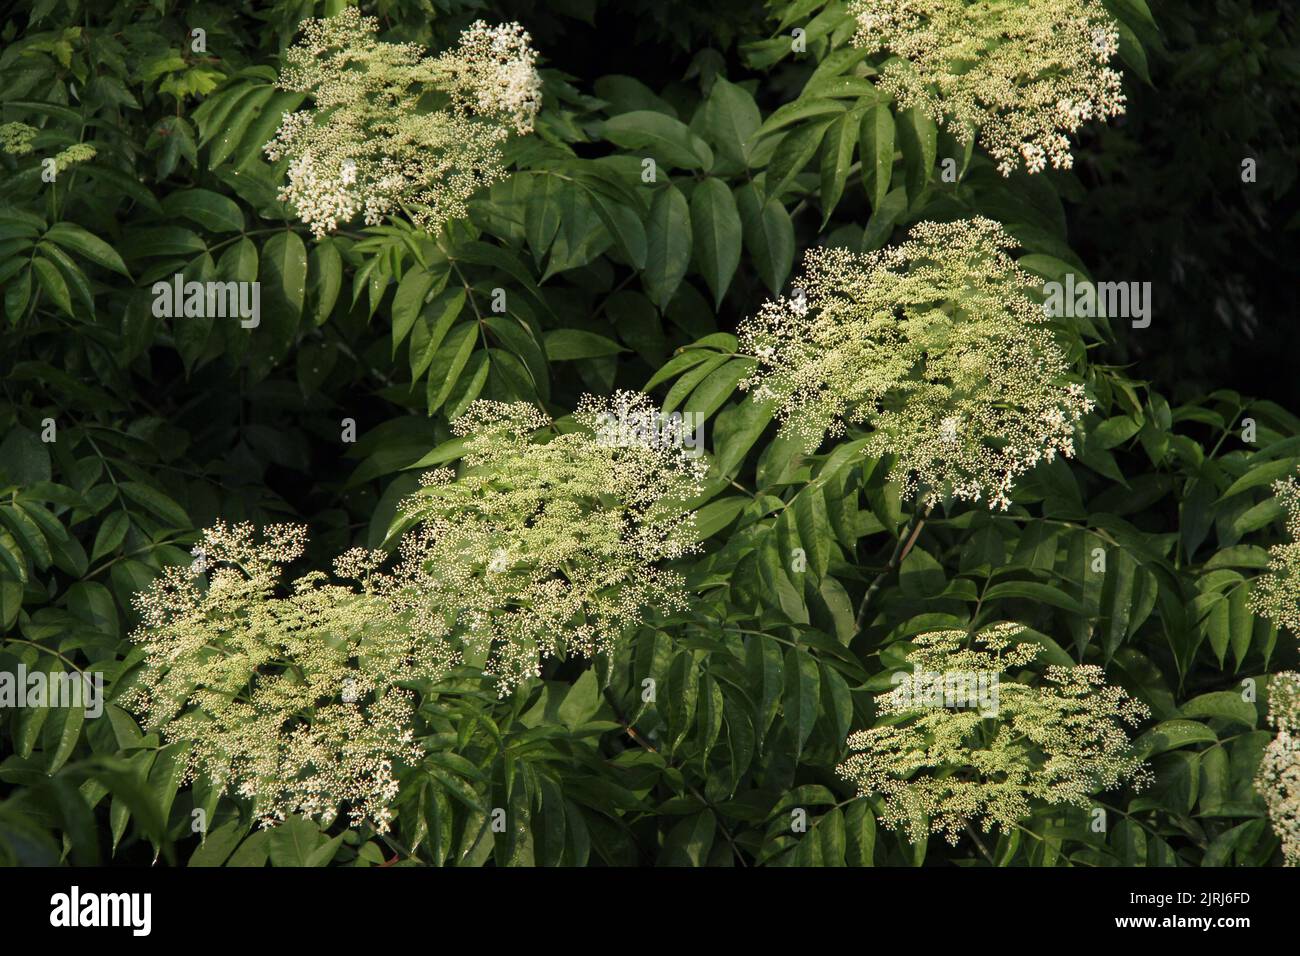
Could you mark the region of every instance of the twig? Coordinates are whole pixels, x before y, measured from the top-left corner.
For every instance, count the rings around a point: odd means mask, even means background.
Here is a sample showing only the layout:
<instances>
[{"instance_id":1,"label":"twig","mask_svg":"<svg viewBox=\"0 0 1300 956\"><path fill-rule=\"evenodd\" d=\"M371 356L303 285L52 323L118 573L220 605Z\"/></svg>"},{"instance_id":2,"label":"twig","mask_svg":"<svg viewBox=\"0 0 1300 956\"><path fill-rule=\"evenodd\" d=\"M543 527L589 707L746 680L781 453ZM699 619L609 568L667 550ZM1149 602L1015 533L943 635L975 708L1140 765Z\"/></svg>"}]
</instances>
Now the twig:
<instances>
[{"instance_id":1,"label":"twig","mask_svg":"<svg viewBox=\"0 0 1300 956\"><path fill-rule=\"evenodd\" d=\"M996 866L996 862L975 830L969 823L965 828L966 832L972 839L981 853L989 863L991 865Z\"/></svg>"},{"instance_id":2,"label":"twig","mask_svg":"<svg viewBox=\"0 0 1300 956\"><path fill-rule=\"evenodd\" d=\"M856 618L856 631L861 632L865 624L868 607L872 597L881 587L885 579L909 554L933 509L933 504L929 504L919 518L915 518L909 536L900 536L892 554L883 571L879 573L868 588L860 604Z\"/></svg>"}]
</instances>

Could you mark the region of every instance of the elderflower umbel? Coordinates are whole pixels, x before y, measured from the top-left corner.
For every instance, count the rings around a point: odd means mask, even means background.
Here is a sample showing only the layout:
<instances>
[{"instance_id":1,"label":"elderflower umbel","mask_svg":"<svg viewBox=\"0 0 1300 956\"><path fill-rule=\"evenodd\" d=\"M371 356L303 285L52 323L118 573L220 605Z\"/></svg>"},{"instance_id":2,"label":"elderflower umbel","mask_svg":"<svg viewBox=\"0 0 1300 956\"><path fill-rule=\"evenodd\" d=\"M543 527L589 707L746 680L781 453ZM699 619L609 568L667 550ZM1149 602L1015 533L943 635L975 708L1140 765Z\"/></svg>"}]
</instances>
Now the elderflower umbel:
<instances>
[{"instance_id":1,"label":"elderflower umbel","mask_svg":"<svg viewBox=\"0 0 1300 956\"><path fill-rule=\"evenodd\" d=\"M1276 731L1276 735L1266 748L1255 778L1255 788L1264 800L1273 830L1281 841L1284 860L1288 866L1300 866L1300 673L1288 671L1275 674L1269 686L1269 723Z\"/></svg>"},{"instance_id":2,"label":"elderflower umbel","mask_svg":"<svg viewBox=\"0 0 1300 956\"><path fill-rule=\"evenodd\" d=\"M1099 666L1046 667L1038 684L1003 678L998 681L998 704L993 717L975 707L913 708L897 690L877 699L885 724L851 734L846 744L852 753L837 770L864 795L879 794L883 797L882 823L893 829L905 829L912 843L938 832L954 845L965 827L975 822L986 832L998 826L1004 833L1031 814L1036 805L1088 806L1091 795L1130 780L1140 787L1148 775L1133 750L1123 724L1135 725L1150 714L1145 706L1106 682ZM918 670L963 675L972 672L1002 675L1031 663L1042 649L1030 643L1012 643L1025 628L1012 622L993 625L972 638L963 630L932 632L913 639L917 647L907 658Z\"/></svg>"},{"instance_id":3,"label":"elderflower umbel","mask_svg":"<svg viewBox=\"0 0 1300 956\"><path fill-rule=\"evenodd\" d=\"M92 160L97 154L96 149L88 144L78 143L67 147L56 154L53 158L56 173L60 173L74 165Z\"/></svg>"},{"instance_id":4,"label":"elderflower umbel","mask_svg":"<svg viewBox=\"0 0 1300 956\"><path fill-rule=\"evenodd\" d=\"M1296 634L1300 634L1300 482L1293 476L1273 484L1273 488L1285 512L1286 531L1289 541L1270 547L1268 570L1254 582L1250 599L1251 609Z\"/></svg>"},{"instance_id":5,"label":"elderflower umbel","mask_svg":"<svg viewBox=\"0 0 1300 956\"><path fill-rule=\"evenodd\" d=\"M528 403L474 402L454 424L455 433L467 437L465 467L458 477L446 468L424 475L423 488L402 504L405 515L418 523L400 544L400 562L390 577L377 574L367 578L427 642L483 666L503 695L521 682L540 673L541 659L564 652L587 656L606 649L629 628L641 623L646 606L672 611L684 606L682 577L655 565L694 551L694 516L674 504L698 496L706 464L670 441L671 433L631 434L621 443L602 442L595 433L611 419L625 420L654 411L647 398L639 393L620 392L608 399L584 397L573 417L579 429L538 441L532 434L551 425L549 418Z\"/></svg>"},{"instance_id":6,"label":"elderflower umbel","mask_svg":"<svg viewBox=\"0 0 1300 956\"><path fill-rule=\"evenodd\" d=\"M466 201L479 189L505 176L500 144L512 133L529 133L540 102L540 81L528 32L514 23L492 27L479 20L463 32L455 48L430 58L417 44L379 42L377 20L348 7L332 18L303 21L301 39L288 51L279 86L311 95L316 108L284 115L280 128L265 150L273 161L288 157L288 183L279 193L319 238L360 213L371 226L401 207L427 232L436 232L445 221L466 215Z\"/></svg>"},{"instance_id":7,"label":"elderflower umbel","mask_svg":"<svg viewBox=\"0 0 1300 956\"><path fill-rule=\"evenodd\" d=\"M35 127L19 122L0 123L0 150L11 155L24 155L32 151L34 140L39 131Z\"/></svg>"},{"instance_id":8,"label":"elderflower umbel","mask_svg":"<svg viewBox=\"0 0 1300 956\"><path fill-rule=\"evenodd\" d=\"M353 825L369 822L382 832L389 827L391 803L398 793L394 765L413 762L421 755L413 740L413 696L396 683L427 671L433 661L424 645L410 641L376 597L324 582L318 571L295 581L288 596L275 597L280 567L302 555L305 529L289 525L270 526L258 537L250 524L218 524L204 532L194 564L169 568L134 600L143 622L131 638L144 649L144 667L122 701L169 742L189 742L185 779L205 778L221 789L252 800L262 825L272 825L290 813L307 814L329 825L344 804Z\"/></svg>"},{"instance_id":9,"label":"elderflower umbel","mask_svg":"<svg viewBox=\"0 0 1300 956\"><path fill-rule=\"evenodd\" d=\"M1126 107L1119 74L1107 65L1118 50L1118 27L1097 0L990 0L974 3L963 0L857 0L849 7L858 24L855 45L873 52L885 51L893 57L881 69L880 84L904 109L916 107L966 141L975 130L1005 177L1023 162L1030 173L1042 172L1049 160L1055 168L1071 168L1073 162L1066 134L1074 133L1085 121L1121 115Z\"/></svg>"},{"instance_id":10,"label":"elderflower umbel","mask_svg":"<svg viewBox=\"0 0 1300 956\"><path fill-rule=\"evenodd\" d=\"M895 455L904 493L933 503L944 494L1007 509L1014 480L1040 462L1073 455L1075 426L1092 405L1080 385L1060 383L1069 366L1042 312L1028 294L1037 285L1005 252L1015 242L992 220L977 218L953 223L918 223L902 245L863 255L838 248L814 248L806 254L802 296L768 302L738 330L743 349L758 358L756 369L742 384L758 401L775 401L783 430L803 439L810 452L828 435L843 434L846 423L870 426L869 455Z\"/></svg>"}]
</instances>

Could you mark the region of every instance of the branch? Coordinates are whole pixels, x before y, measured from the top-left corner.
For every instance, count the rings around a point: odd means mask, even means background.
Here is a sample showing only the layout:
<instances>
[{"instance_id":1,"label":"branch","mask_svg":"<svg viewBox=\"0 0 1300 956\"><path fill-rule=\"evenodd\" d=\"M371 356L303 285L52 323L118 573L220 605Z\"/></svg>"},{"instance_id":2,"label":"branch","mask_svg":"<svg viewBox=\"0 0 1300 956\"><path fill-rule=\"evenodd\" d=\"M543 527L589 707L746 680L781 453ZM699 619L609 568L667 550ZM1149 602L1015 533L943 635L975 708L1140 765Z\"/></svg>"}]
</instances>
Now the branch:
<instances>
[{"instance_id":1,"label":"branch","mask_svg":"<svg viewBox=\"0 0 1300 956\"><path fill-rule=\"evenodd\" d=\"M883 584L884 580L909 554L933 509L933 504L928 504L920 517L914 517L910 535L905 537L900 535L893 552L883 571L879 573L868 588L860 604L856 618L856 630L859 634L863 630L870 601Z\"/></svg>"}]
</instances>

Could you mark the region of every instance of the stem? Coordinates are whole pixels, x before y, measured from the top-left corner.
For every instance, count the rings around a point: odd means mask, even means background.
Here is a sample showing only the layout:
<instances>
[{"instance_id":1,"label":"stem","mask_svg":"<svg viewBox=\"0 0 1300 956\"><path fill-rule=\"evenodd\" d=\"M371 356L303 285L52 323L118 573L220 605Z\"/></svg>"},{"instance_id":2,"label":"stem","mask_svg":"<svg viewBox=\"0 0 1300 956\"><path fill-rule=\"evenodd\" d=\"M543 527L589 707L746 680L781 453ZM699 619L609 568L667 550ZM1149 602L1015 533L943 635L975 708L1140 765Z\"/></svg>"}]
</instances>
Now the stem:
<instances>
[{"instance_id":1,"label":"stem","mask_svg":"<svg viewBox=\"0 0 1300 956\"><path fill-rule=\"evenodd\" d=\"M863 630L870 601L883 584L884 580L909 554L933 509L933 504L928 504L922 514L913 518L910 535L899 537L893 552L883 571L879 573L868 588L859 607L856 619L856 629L859 633Z\"/></svg>"},{"instance_id":2,"label":"stem","mask_svg":"<svg viewBox=\"0 0 1300 956\"><path fill-rule=\"evenodd\" d=\"M84 679L86 675L84 670L63 654L53 649L32 641L18 638L7 637L2 639L4 643L15 643L29 646L54 656L78 672Z\"/></svg>"},{"instance_id":3,"label":"stem","mask_svg":"<svg viewBox=\"0 0 1300 956\"><path fill-rule=\"evenodd\" d=\"M974 828L968 823L965 828L966 833L971 837L981 853L990 865L996 866L996 862L983 842L979 837Z\"/></svg>"}]
</instances>

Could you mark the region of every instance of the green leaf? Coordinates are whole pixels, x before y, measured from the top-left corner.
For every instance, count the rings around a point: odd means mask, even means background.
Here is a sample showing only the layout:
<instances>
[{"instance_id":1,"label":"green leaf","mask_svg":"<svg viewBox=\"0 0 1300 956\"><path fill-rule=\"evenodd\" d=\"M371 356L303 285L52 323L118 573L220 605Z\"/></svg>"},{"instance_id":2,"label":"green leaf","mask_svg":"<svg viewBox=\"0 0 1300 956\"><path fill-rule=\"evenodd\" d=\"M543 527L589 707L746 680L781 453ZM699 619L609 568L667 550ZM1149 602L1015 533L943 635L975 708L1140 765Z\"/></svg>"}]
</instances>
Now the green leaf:
<instances>
[{"instance_id":1,"label":"green leaf","mask_svg":"<svg viewBox=\"0 0 1300 956\"><path fill-rule=\"evenodd\" d=\"M342 262L340 254L334 242L328 238L317 243L310 254L311 293L315 302L314 323L318 326L323 324L331 313L338 298L342 282Z\"/></svg>"},{"instance_id":2,"label":"green leaf","mask_svg":"<svg viewBox=\"0 0 1300 956\"><path fill-rule=\"evenodd\" d=\"M855 110L837 119L829 127L822 145L820 202L823 211L822 228L828 223L844 191L860 131L860 116Z\"/></svg>"},{"instance_id":3,"label":"green leaf","mask_svg":"<svg viewBox=\"0 0 1300 956\"><path fill-rule=\"evenodd\" d=\"M206 252L207 246L203 239L189 229L173 226L131 229L117 248L124 250L127 259L164 256L193 256Z\"/></svg>"},{"instance_id":4,"label":"green leaf","mask_svg":"<svg viewBox=\"0 0 1300 956\"><path fill-rule=\"evenodd\" d=\"M1019 598L1050 605L1074 614L1083 615L1086 611L1077 601L1054 587L1034 582L1013 581L1000 583L989 588L984 595L985 602L1006 598Z\"/></svg>"},{"instance_id":5,"label":"green leaf","mask_svg":"<svg viewBox=\"0 0 1300 956\"><path fill-rule=\"evenodd\" d=\"M320 861L318 852L332 842L322 835L314 822L294 814L269 831L268 852L273 866L290 867L320 866L329 861Z\"/></svg>"},{"instance_id":6,"label":"green leaf","mask_svg":"<svg viewBox=\"0 0 1300 956\"><path fill-rule=\"evenodd\" d=\"M614 144L629 150L644 150L660 162L683 169L708 169L713 164L713 155L707 144L680 121L661 113L648 110L637 110L613 116L602 125L602 136Z\"/></svg>"},{"instance_id":7,"label":"green leaf","mask_svg":"<svg viewBox=\"0 0 1300 956\"><path fill-rule=\"evenodd\" d=\"M595 671L588 668L568 690L557 711L557 715L562 723L571 730L576 730L592 719L600 708L600 691Z\"/></svg>"},{"instance_id":8,"label":"green leaf","mask_svg":"<svg viewBox=\"0 0 1300 956\"><path fill-rule=\"evenodd\" d=\"M22 548L23 552L30 558L38 570L42 571L49 568L53 560L47 541L37 525L17 506L0 505L0 526L6 527Z\"/></svg>"},{"instance_id":9,"label":"green leaf","mask_svg":"<svg viewBox=\"0 0 1300 956\"><path fill-rule=\"evenodd\" d=\"M129 498L140 504L172 527L178 529L186 529L193 526L184 509L167 495L143 483L127 481L119 484L120 490Z\"/></svg>"},{"instance_id":10,"label":"green leaf","mask_svg":"<svg viewBox=\"0 0 1300 956\"><path fill-rule=\"evenodd\" d=\"M660 866L681 866L700 867L705 865L715 838L717 824L712 812L706 810L688 817L675 826L666 836L658 861Z\"/></svg>"},{"instance_id":11,"label":"green leaf","mask_svg":"<svg viewBox=\"0 0 1300 956\"><path fill-rule=\"evenodd\" d=\"M563 191L575 192L578 187L558 176L545 172L540 172L532 178L532 184L525 205L525 235L536 262L539 266L555 238L560 226L560 205L558 198Z\"/></svg>"},{"instance_id":12,"label":"green leaf","mask_svg":"<svg viewBox=\"0 0 1300 956\"><path fill-rule=\"evenodd\" d=\"M50 454L46 444L32 431L22 426L16 426L9 429L0 445L0 476L19 487L29 487L38 483L50 481L52 475Z\"/></svg>"},{"instance_id":13,"label":"green leaf","mask_svg":"<svg viewBox=\"0 0 1300 956\"><path fill-rule=\"evenodd\" d=\"M2 537L0 537L0 566L7 570L13 579L24 585L28 583L27 565L20 548L16 542L11 545ZM18 598L21 607L21 589Z\"/></svg>"},{"instance_id":14,"label":"green leaf","mask_svg":"<svg viewBox=\"0 0 1300 956\"><path fill-rule=\"evenodd\" d=\"M742 219L744 243L762 280L773 294L780 293L792 269L795 250L795 240L793 222L783 204L775 198L762 199L754 186L750 183L736 192L737 203Z\"/></svg>"},{"instance_id":15,"label":"green leaf","mask_svg":"<svg viewBox=\"0 0 1300 956\"><path fill-rule=\"evenodd\" d=\"M119 547L126 535L130 525L129 516L123 511L112 511L100 525L95 538L90 558L92 562L112 553Z\"/></svg>"},{"instance_id":16,"label":"green leaf","mask_svg":"<svg viewBox=\"0 0 1300 956\"><path fill-rule=\"evenodd\" d=\"M638 270L644 269L648 251L648 241L646 231L638 211L613 202L607 198L591 191L588 196L592 207L606 229L614 238L619 248L630 264Z\"/></svg>"},{"instance_id":17,"label":"green leaf","mask_svg":"<svg viewBox=\"0 0 1300 956\"><path fill-rule=\"evenodd\" d=\"M93 317L95 313L94 297L87 277L73 259L57 246L43 240L36 248L54 263L60 274L69 288L69 292L75 306L88 316Z\"/></svg>"},{"instance_id":18,"label":"green leaf","mask_svg":"<svg viewBox=\"0 0 1300 956\"><path fill-rule=\"evenodd\" d=\"M717 353L706 353L706 360L681 376L669 390L661 406L663 413L668 414L678 407L706 378L729 361L729 356Z\"/></svg>"},{"instance_id":19,"label":"green leaf","mask_svg":"<svg viewBox=\"0 0 1300 956\"><path fill-rule=\"evenodd\" d=\"M821 817L817 822L816 836L821 840L821 865L829 867L845 867L847 843L845 818L841 810L837 806Z\"/></svg>"},{"instance_id":20,"label":"green leaf","mask_svg":"<svg viewBox=\"0 0 1300 956\"><path fill-rule=\"evenodd\" d=\"M428 374L428 411L430 415L437 411L450 396L459 377L469 360L477 340L478 327L476 322L464 322L452 329L433 357Z\"/></svg>"},{"instance_id":21,"label":"green leaf","mask_svg":"<svg viewBox=\"0 0 1300 956\"><path fill-rule=\"evenodd\" d=\"M1192 719L1216 717L1240 723L1252 729L1257 725L1258 716L1254 704L1246 702L1239 691L1220 691L1201 695L1184 704L1178 712L1178 717Z\"/></svg>"},{"instance_id":22,"label":"green leaf","mask_svg":"<svg viewBox=\"0 0 1300 956\"><path fill-rule=\"evenodd\" d=\"M733 359L709 373L682 405L684 412L693 413L705 417L712 415L733 393L741 380L745 378L753 369L754 361L749 359Z\"/></svg>"},{"instance_id":23,"label":"green leaf","mask_svg":"<svg viewBox=\"0 0 1300 956\"><path fill-rule=\"evenodd\" d=\"M648 296L662 310L666 307L686 273L692 253L692 236L690 211L684 195L675 186L669 185L657 191L652 202L647 227L647 248L646 267L642 275L642 280Z\"/></svg>"},{"instance_id":24,"label":"green leaf","mask_svg":"<svg viewBox=\"0 0 1300 956\"><path fill-rule=\"evenodd\" d=\"M167 217L188 219L213 232L241 232L244 227L244 216L237 203L225 196L205 189L191 189L171 193L162 199L162 210Z\"/></svg>"},{"instance_id":25,"label":"green leaf","mask_svg":"<svg viewBox=\"0 0 1300 956\"><path fill-rule=\"evenodd\" d=\"M888 240L897 224L907 212L907 193L905 187L899 186L888 193L880 204L873 211L863 235L862 247L863 251L874 251L884 245Z\"/></svg>"},{"instance_id":26,"label":"green leaf","mask_svg":"<svg viewBox=\"0 0 1300 956\"><path fill-rule=\"evenodd\" d=\"M1198 743L1216 743L1218 738L1214 731L1200 722L1181 719L1175 719L1162 722L1133 741L1133 750L1143 760L1165 752Z\"/></svg>"},{"instance_id":27,"label":"green leaf","mask_svg":"<svg viewBox=\"0 0 1300 956\"><path fill-rule=\"evenodd\" d=\"M431 364L438 349L444 341L448 332L461 313L468 298L466 290L462 287L444 289L433 301L423 307L411 335L409 353L412 382L418 381Z\"/></svg>"},{"instance_id":28,"label":"green leaf","mask_svg":"<svg viewBox=\"0 0 1300 956\"><path fill-rule=\"evenodd\" d=\"M846 111L846 105L833 99L811 99L800 97L792 102L785 104L773 112L763 123L756 136L756 140L766 138L785 127L811 119L819 119L828 123L837 115Z\"/></svg>"},{"instance_id":29,"label":"green leaf","mask_svg":"<svg viewBox=\"0 0 1300 956\"><path fill-rule=\"evenodd\" d=\"M392 323L392 353L395 357L400 344L406 338L427 301L435 282L435 274L425 268L417 266L407 271L401 280L395 293L391 309ZM463 289L460 294L464 296Z\"/></svg>"},{"instance_id":30,"label":"green leaf","mask_svg":"<svg viewBox=\"0 0 1300 956\"><path fill-rule=\"evenodd\" d=\"M86 716L86 706L53 708L52 719L46 723L46 739L54 738L54 747L46 746L47 753L46 772L53 775L67 763L80 739ZM81 681L80 675L73 674L73 680ZM83 690L73 693L87 694L83 683Z\"/></svg>"},{"instance_id":31,"label":"green leaf","mask_svg":"<svg viewBox=\"0 0 1300 956\"><path fill-rule=\"evenodd\" d=\"M275 234L262 248L260 273L262 278L261 325L266 327L250 329L259 339L263 336L269 337L269 345L264 352L273 364L287 354L296 338L302 314L306 290L307 252L302 239L294 232L287 231Z\"/></svg>"},{"instance_id":32,"label":"green leaf","mask_svg":"<svg viewBox=\"0 0 1300 956\"><path fill-rule=\"evenodd\" d=\"M683 373L717 356L715 352L701 348L690 348L682 350L660 368L642 388L642 391L648 392L659 384Z\"/></svg>"},{"instance_id":33,"label":"green leaf","mask_svg":"<svg viewBox=\"0 0 1300 956\"><path fill-rule=\"evenodd\" d=\"M215 169L234 152L257 117L276 91L271 85L264 85L256 88L241 96L233 106L229 115L218 128L222 130L221 135L213 138L208 158L208 169ZM259 148L264 144L257 144Z\"/></svg>"},{"instance_id":34,"label":"green leaf","mask_svg":"<svg viewBox=\"0 0 1300 956\"><path fill-rule=\"evenodd\" d=\"M714 471L719 475L732 476L736 473L748 452L771 421L775 411L773 403L744 399L738 404L719 412L714 423Z\"/></svg>"},{"instance_id":35,"label":"green leaf","mask_svg":"<svg viewBox=\"0 0 1300 956\"><path fill-rule=\"evenodd\" d=\"M547 357L553 361L573 360L619 354L629 350L605 336L579 329L556 329L545 333L544 340Z\"/></svg>"},{"instance_id":36,"label":"green leaf","mask_svg":"<svg viewBox=\"0 0 1300 956\"><path fill-rule=\"evenodd\" d=\"M1145 82L1151 85L1146 54L1141 43L1131 28L1121 20L1114 20L1114 24L1118 33L1119 47L1118 52L1123 63Z\"/></svg>"},{"instance_id":37,"label":"green leaf","mask_svg":"<svg viewBox=\"0 0 1300 956\"><path fill-rule=\"evenodd\" d=\"M740 496L734 496L711 502L698 510L695 515L694 536L696 540L704 540L728 526L744 509L751 499Z\"/></svg>"},{"instance_id":38,"label":"green leaf","mask_svg":"<svg viewBox=\"0 0 1300 956\"><path fill-rule=\"evenodd\" d=\"M81 227L69 222L60 222L51 227L43 237L68 250L75 252L100 266L130 278L130 274L124 262L115 250L110 245Z\"/></svg>"},{"instance_id":39,"label":"green leaf","mask_svg":"<svg viewBox=\"0 0 1300 956\"><path fill-rule=\"evenodd\" d=\"M1270 559L1267 550L1256 545L1237 545L1224 549L1211 556L1205 563L1204 570L1208 571L1223 568L1244 568L1261 569L1267 567Z\"/></svg>"},{"instance_id":40,"label":"green leaf","mask_svg":"<svg viewBox=\"0 0 1300 956\"><path fill-rule=\"evenodd\" d=\"M1154 574L1139 565L1124 549L1112 549L1108 561L1101 598L1103 645L1107 658L1113 656L1120 644L1133 635L1150 613L1155 601L1157 586Z\"/></svg>"},{"instance_id":41,"label":"green leaf","mask_svg":"<svg viewBox=\"0 0 1300 956\"><path fill-rule=\"evenodd\" d=\"M806 650L791 647L786 653L784 664L785 683L782 698L782 709L786 725L794 739L796 758L801 754L816 721L820 686L820 676L816 660Z\"/></svg>"},{"instance_id":42,"label":"green leaf","mask_svg":"<svg viewBox=\"0 0 1300 956\"><path fill-rule=\"evenodd\" d=\"M710 177L697 185L690 198L690 216L693 232L693 249L700 271L714 296L715 308L719 307L740 261L742 233L741 221L733 195L724 182Z\"/></svg>"},{"instance_id":43,"label":"green leaf","mask_svg":"<svg viewBox=\"0 0 1300 956\"><path fill-rule=\"evenodd\" d=\"M786 134L778 145L766 173L766 192L769 197L779 198L816 153L832 121L828 120L802 126Z\"/></svg>"},{"instance_id":44,"label":"green leaf","mask_svg":"<svg viewBox=\"0 0 1300 956\"><path fill-rule=\"evenodd\" d=\"M942 592L946 584L946 578L942 565L920 547L913 547L901 563L899 571L899 589L906 596L913 599L931 598Z\"/></svg>"},{"instance_id":45,"label":"green leaf","mask_svg":"<svg viewBox=\"0 0 1300 956\"><path fill-rule=\"evenodd\" d=\"M120 618L113 598L107 587L92 581L81 581L72 585L66 592L66 601L69 611L92 628L115 638L120 630Z\"/></svg>"},{"instance_id":46,"label":"green leaf","mask_svg":"<svg viewBox=\"0 0 1300 956\"><path fill-rule=\"evenodd\" d=\"M1290 457L1284 459L1268 462L1254 466L1229 486L1218 499L1221 502L1243 491L1264 485L1270 485L1274 482L1294 474L1300 462L1300 458Z\"/></svg>"},{"instance_id":47,"label":"green leaf","mask_svg":"<svg viewBox=\"0 0 1300 956\"><path fill-rule=\"evenodd\" d=\"M914 107L903 113L898 124L899 143L903 154L909 208L917 210L922 195L932 176L937 157L937 128L933 120L918 108Z\"/></svg>"},{"instance_id":48,"label":"green leaf","mask_svg":"<svg viewBox=\"0 0 1300 956\"><path fill-rule=\"evenodd\" d=\"M721 158L739 167L748 166L750 151L761 122L761 114L752 96L743 88L719 76L715 80L709 95L692 125L712 143Z\"/></svg>"},{"instance_id":49,"label":"green leaf","mask_svg":"<svg viewBox=\"0 0 1300 956\"><path fill-rule=\"evenodd\" d=\"M258 251L256 245L246 237L241 237L224 251L217 265L217 273L219 278L224 281L251 282L256 281L258 276Z\"/></svg>"},{"instance_id":50,"label":"green leaf","mask_svg":"<svg viewBox=\"0 0 1300 956\"><path fill-rule=\"evenodd\" d=\"M846 859L850 866L874 866L873 859L876 834L875 818L866 800L860 798L849 805L845 811L845 824L847 840Z\"/></svg>"},{"instance_id":51,"label":"green leaf","mask_svg":"<svg viewBox=\"0 0 1300 956\"><path fill-rule=\"evenodd\" d=\"M1270 498L1260 502L1234 518L1231 523L1232 540L1264 527L1283 517L1285 510L1278 498Z\"/></svg>"},{"instance_id":52,"label":"green leaf","mask_svg":"<svg viewBox=\"0 0 1300 956\"><path fill-rule=\"evenodd\" d=\"M41 288L57 307L70 316L75 318L66 282L55 265L43 256L37 255L32 262L35 273Z\"/></svg>"},{"instance_id":53,"label":"green leaf","mask_svg":"<svg viewBox=\"0 0 1300 956\"><path fill-rule=\"evenodd\" d=\"M30 300L32 269L24 269L13 279L5 283L4 302L6 315L12 324L17 324L25 312Z\"/></svg>"}]
</instances>

